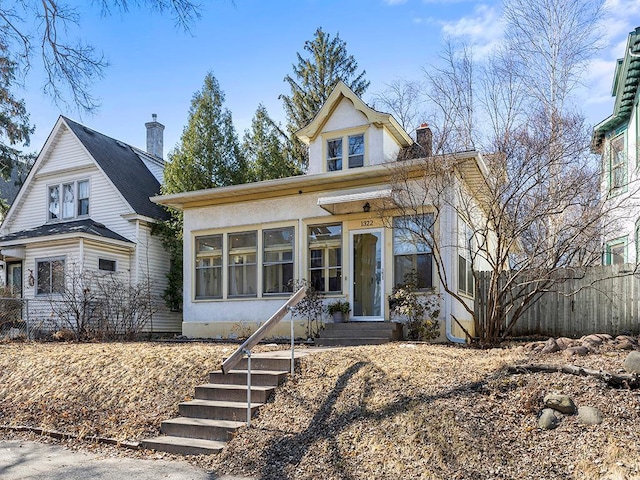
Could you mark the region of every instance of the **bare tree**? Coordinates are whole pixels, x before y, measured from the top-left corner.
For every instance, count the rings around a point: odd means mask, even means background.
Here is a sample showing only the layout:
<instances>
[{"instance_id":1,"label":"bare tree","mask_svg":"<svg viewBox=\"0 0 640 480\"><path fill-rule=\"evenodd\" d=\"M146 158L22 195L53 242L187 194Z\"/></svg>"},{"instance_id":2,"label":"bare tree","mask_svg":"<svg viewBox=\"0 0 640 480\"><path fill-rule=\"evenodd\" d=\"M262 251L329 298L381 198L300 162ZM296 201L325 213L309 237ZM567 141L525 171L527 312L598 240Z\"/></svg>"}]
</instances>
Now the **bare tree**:
<instances>
[{"instance_id":1,"label":"bare tree","mask_svg":"<svg viewBox=\"0 0 640 480\"><path fill-rule=\"evenodd\" d=\"M428 244L432 250L434 267L443 289L461 304L473 320L474 332L467 331L468 336L483 343L493 343L508 335L516 323L539 296L582 268L600 262L602 253L602 237L616 224L603 222L615 209L620 219L635 206L621 202L606 202L601 198L599 164L589 155L590 131L571 98L587 60L593 54L601 1L516 0L505 5L506 37L503 45L483 62L477 63L469 46L455 47L448 41L442 57L443 65L426 73L430 102L434 109L434 153L472 149L487 152L479 163L480 177L471 175L467 161L456 155L444 155L391 166L396 200L393 207L412 219L417 240ZM484 307L477 312L460 292L460 278L468 265L476 283L480 275L487 277L488 287L483 293ZM457 218L457 235L455 241L436 232L445 218L450 222L452 217ZM424 204L433 210L432 216L423 215ZM456 252L468 251L468 264ZM451 259L458 259L458 270L451 270Z\"/></svg>"},{"instance_id":2,"label":"bare tree","mask_svg":"<svg viewBox=\"0 0 640 480\"><path fill-rule=\"evenodd\" d=\"M93 110L96 106L96 100L90 92L90 86L95 79L102 77L104 69L108 64L104 56L93 46L81 41L72 40L72 35L80 28L81 18L78 8L72 6L63 0L26 0L17 2L5 2L0 9L0 20L1 46L9 52L10 59L18 64L20 68L25 74L30 70L34 58L40 59L45 74L44 91L59 103L66 103L67 93L70 95L72 104L83 110ZM126 13L131 7L140 7L155 11L172 15L178 27L188 29L194 19L200 17L200 7L194 2L187 0L100 0L96 2L104 16L116 12Z\"/></svg>"},{"instance_id":3,"label":"bare tree","mask_svg":"<svg viewBox=\"0 0 640 480\"><path fill-rule=\"evenodd\" d=\"M372 102L372 108L392 114L407 132L412 133L422 121L425 115L422 109L424 102L422 85L419 82L401 79L397 79L385 85L385 90L373 95Z\"/></svg>"},{"instance_id":4,"label":"bare tree","mask_svg":"<svg viewBox=\"0 0 640 480\"><path fill-rule=\"evenodd\" d=\"M158 308L158 299L152 298L149 278L133 285L123 275L88 270L76 263L66 266L59 262L52 274L53 282L58 284L53 285L52 292L49 296L49 304L59 327L71 331L75 340L102 339L112 340L117 338L132 339L144 329Z\"/></svg>"}]
</instances>

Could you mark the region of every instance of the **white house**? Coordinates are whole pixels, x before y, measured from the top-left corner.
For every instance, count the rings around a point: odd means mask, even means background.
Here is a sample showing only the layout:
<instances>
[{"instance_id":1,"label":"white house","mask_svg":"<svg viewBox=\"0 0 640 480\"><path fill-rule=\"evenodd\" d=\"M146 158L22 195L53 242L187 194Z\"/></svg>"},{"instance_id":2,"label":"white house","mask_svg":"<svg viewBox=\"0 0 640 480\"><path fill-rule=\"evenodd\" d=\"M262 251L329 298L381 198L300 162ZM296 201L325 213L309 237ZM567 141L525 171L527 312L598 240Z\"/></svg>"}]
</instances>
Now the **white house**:
<instances>
[{"instance_id":1,"label":"white house","mask_svg":"<svg viewBox=\"0 0 640 480\"><path fill-rule=\"evenodd\" d=\"M390 321L388 298L395 284L402 283L406 273L413 271L418 275L419 285L426 294L440 294L442 338L464 342L462 330L452 321L452 314L472 332L471 317L441 286L432 261L432 253L425 245L408 241L407 227L399 213L388 206L394 194L389 166L401 158L418 177L422 172L419 161L411 158L431 156L430 131L425 127L418 131L419 144L412 139L392 116L371 109L341 81L312 122L296 134L309 147L309 168L305 175L281 179L154 197L152 201L184 211L184 293L183 334L190 337L227 337L247 327L255 329L283 304L291 293L290 281L304 279L309 281L329 299L344 299L351 304L351 321ZM469 256L461 253L469 247L465 239L459 244L460 223L453 208L439 216L434 229L442 239L444 263L449 275L471 305L474 299L466 265L458 266ZM451 156L466 173L453 189L465 190L467 182L482 180L486 170L482 159L477 152L465 152ZM289 335L286 321L279 333ZM424 205L424 215L431 215L430 205ZM298 334L305 332L301 324L297 324Z\"/></svg>"},{"instance_id":2,"label":"white house","mask_svg":"<svg viewBox=\"0 0 640 480\"><path fill-rule=\"evenodd\" d=\"M619 205L611 215L616 220L612 232L607 232L604 241L603 263L607 265L639 262L640 258L640 211L638 207L640 200L640 117L639 113L640 89L640 26L629 34L623 58L617 61L612 88L612 94L615 98L613 114L594 127L591 150L602 155L602 175L601 188L603 197L612 205Z\"/></svg>"},{"instance_id":3,"label":"white house","mask_svg":"<svg viewBox=\"0 0 640 480\"><path fill-rule=\"evenodd\" d=\"M0 228L0 250L3 282L17 294L27 299L55 298L65 286L65 277L72 267L106 274L114 271L133 284L149 279L152 285L152 294L162 307L153 319L153 332L174 332L180 330L181 316L166 309L160 296L165 286L169 260L158 238L150 234L151 225L168 217L163 208L148 199L160 192L164 165L162 157L162 135L164 127L154 118L147 125L147 153L102 134L63 116L59 117Z\"/></svg>"}]
</instances>

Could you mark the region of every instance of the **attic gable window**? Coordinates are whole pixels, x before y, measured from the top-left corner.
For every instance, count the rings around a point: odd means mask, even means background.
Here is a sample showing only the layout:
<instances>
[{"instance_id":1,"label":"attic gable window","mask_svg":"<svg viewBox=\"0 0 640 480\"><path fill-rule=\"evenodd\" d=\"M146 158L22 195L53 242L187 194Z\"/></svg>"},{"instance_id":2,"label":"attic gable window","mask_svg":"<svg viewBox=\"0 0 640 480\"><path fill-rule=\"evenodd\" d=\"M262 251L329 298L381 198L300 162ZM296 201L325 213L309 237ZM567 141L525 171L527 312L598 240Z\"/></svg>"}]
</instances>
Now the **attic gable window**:
<instances>
[{"instance_id":1,"label":"attic gable window","mask_svg":"<svg viewBox=\"0 0 640 480\"><path fill-rule=\"evenodd\" d=\"M89 215L89 180L78 181L65 183L48 186L48 221L68 220Z\"/></svg>"},{"instance_id":2,"label":"attic gable window","mask_svg":"<svg viewBox=\"0 0 640 480\"><path fill-rule=\"evenodd\" d=\"M327 140L326 145L326 167L327 171L339 171L345 168L356 168L364 166L365 150L365 144L364 133L352 135L346 135L340 138L335 138ZM347 149L343 149L343 145L347 145Z\"/></svg>"}]
</instances>

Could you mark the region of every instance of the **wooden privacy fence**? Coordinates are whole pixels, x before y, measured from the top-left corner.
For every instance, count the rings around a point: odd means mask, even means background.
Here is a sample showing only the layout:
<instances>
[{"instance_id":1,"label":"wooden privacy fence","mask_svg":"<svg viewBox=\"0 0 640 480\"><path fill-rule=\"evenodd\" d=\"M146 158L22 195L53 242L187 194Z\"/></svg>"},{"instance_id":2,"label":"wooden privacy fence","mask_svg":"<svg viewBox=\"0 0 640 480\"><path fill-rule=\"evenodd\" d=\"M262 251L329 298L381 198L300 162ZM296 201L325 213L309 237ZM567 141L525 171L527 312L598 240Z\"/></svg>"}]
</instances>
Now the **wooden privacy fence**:
<instances>
[{"instance_id":1,"label":"wooden privacy fence","mask_svg":"<svg viewBox=\"0 0 640 480\"><path fill-rule=\"evenodd\" d=\"M511 332L511 336L521 336L540 335L578 337L592 333L607 333L612 335L629 334L636 335L640 333L640 273L634 273L637 265L624 265L600 266L577 270L565 270L557 272L557 277L566 279L553 285L549 291L539 295L516 323ZM477 272L477 286L476 313L481 321L485 316L486 302L489 285L490 272Z\"/></svg>"}]
</instances>

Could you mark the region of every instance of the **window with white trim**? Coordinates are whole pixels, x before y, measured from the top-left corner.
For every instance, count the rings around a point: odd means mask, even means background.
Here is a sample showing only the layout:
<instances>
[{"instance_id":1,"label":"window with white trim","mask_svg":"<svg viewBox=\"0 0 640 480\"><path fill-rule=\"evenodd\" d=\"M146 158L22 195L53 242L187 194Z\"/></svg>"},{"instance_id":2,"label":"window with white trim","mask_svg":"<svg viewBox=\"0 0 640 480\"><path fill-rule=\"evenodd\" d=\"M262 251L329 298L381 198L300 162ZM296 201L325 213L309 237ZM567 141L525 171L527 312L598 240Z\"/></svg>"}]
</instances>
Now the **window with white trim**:
<instances>
[{"instance_id":1,"label":"window with white trim","mask_svg":"<svg viewBox=\"0 0 640 480\"><path fill-rule=\"evenodd\" d=\"M357 168L364 166L365 150L365 137L364 133L350 135L346 135L339 138L328 139L326 143L326 167L327 171L339 171L348 168L348 169ZM346 151L343 147L343 144L347 146Z\"/></svg>"},{"instance_id":2,"label":"window with white trim","mask_svg":"<svg viewBox=\"0 0 640 480\"><path fill-rule=\"evenodd\" d=\"M294 239L294 227L282 227L284 228L267 229L263 230L263 253L262 257L263 273L263 294L280 294L292 291L293 287L294 247L293 243Z\"/></svg>"},{"instance_id":3,"label":"window with white trim","mask_svg":"<svg viewBox=\"0 0 640 480\"><path fill-rule=\"evenodd\" d=\"M394 280L394 285L401 285L410 280L415 280L417 289L433 288L432 251L428 241L432 234L434 219L432 214L424 214L415 216L395 217L393 221Z\"/></svg>"},{"instance_id":4,"label":"window with white trim","mask_svg":"<svg viewBox=\"0 0 640 480\"><path fill-rule=\"evenodd\" d=\"M228 293L229 297L257 296L257 231L233 233L228 234Z\"/></svg>"},{"instance_id":5,"label":"window with white trim","mask_svg":"<svg viewBox=\"0 0 640 480\"><path fill-rule=\"evenodd\" d=\"M116 269L117 265L116 260L102 258L98 258L98 268L100 271L109 272L116 272Z\"/></svg>"},{"instance_id":6,"label":"window with white trim","mask_svg":"<svg viewBox=\"0 0 640 480\"><path fill-rule=\"evenodd\" d=\"M458 291L470 296L474 296L475 292L475 281L473 273L473 264L472 260L473 244L473 232L469 225L460 218L458 218Z\"/></svg>"},{"instance_id":7,"label":"window with white trim","mask_svg":"<svg viewBox=\"0 0 640 480\"><path fill-rule=\"evenodd\" d=\"M42 259L36 260L36 295L58 294L64 292L64 274L65 260L63 256L58 258Z\"/></svg>"},{"instance_id":8,"label":"window with white trim","mask_svg":"<svg viewBox=\"0 0 640 480\"><path fill-rule=\"evenodd\" d=\"M196 260L195 299L218 298L222 298L223 294L222 288L223 250L223 235L214 235L196 238Z\"/></svg>"},{"instance_id":9,"label":"window with white trim","mask_svg":"<svg viewBox=\"0 0 640 480\"><path fill-rule=\"evenodd\" d=\"M313 225L308 227L308 277L311 284L316 291L327 293L342 293L342 223L332 224Z\"/></svg>"},{"instance_id":10,"label":"window with white trim","mask_svg":"<svg viewBox=\"0 0 640 480\"><path fill-rule=\"evenodd\" d=\"M621 265L627 262L627 254L626 250L627 244L627 237L622 237L610 241L605 244L605 248L604 257L603 261L604 265Z\"/></svg>"},{"instance_id":11,"label":"window with white trim","mask_svg":"<svg viewBox=\"0 0 640 480\"><path fill-rule=\"evenodd\" d=\"M624 132L609 140L609 189L610 193L617 193L626 187L627 183L627 157L625 149L625 137Z\"/></svg>"},{"instance_id":12,"label":"window with white trim","mask_svg":"<svg viewBox=\"0 0 640 480\"><path fill-rule=\"evenodd\" d=\"M89 215L89 180L76 181L48 186L48 220L52 221L67 220Z\"/></svg>"}]
</instances>

